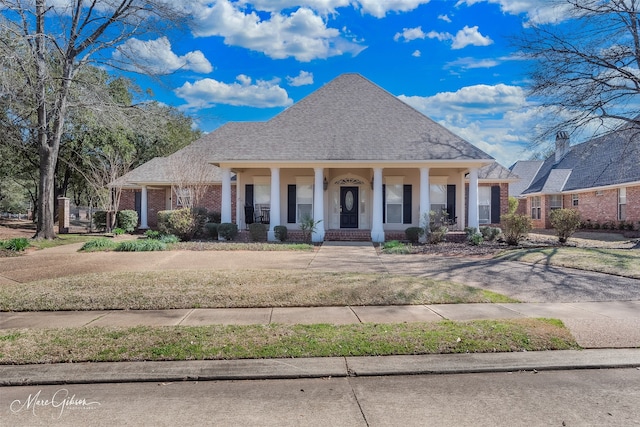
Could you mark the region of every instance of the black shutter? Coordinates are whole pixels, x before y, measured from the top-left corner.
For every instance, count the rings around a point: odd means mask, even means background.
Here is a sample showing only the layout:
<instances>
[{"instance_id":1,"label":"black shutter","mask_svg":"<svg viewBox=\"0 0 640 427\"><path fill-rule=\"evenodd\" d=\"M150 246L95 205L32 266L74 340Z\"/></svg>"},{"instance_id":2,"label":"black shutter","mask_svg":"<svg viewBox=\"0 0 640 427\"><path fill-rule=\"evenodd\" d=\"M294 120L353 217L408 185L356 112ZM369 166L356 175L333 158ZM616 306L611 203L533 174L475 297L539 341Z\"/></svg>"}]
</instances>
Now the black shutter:
<instances>
[{"instance_id":1,"label":"black shutter","mask_svg":"<svg viewBox=\"0 0 640 427\"><path fill-rule=\"evenodd\" d=\"M297 198L296 189L296 184L289 184L288 187L287 213L287 223L296 223L296 196Z\"/></svg>"},{"instance_id":2,"label":"black shutter","mask_svg":"<svg viewBox=\"0 0 640 427\"><path fill-rule=\"evenodd\" d=\"M446 211L447 209L448 218L451 222L456 220L456 185L447 185L447 204Z\"/></svg>"},{"instance_id":3,"label":"black shutter","mask_svg":"<svg viewBox=\"0 0 640 427\"><path fill-rule=\"evenodd\" d=\"M254 185L252 184L249 184L245 185L245 206L249 206L253 207L254 205Z\"/></svg>"},{"instance_id":4,"label":"black shutter","mask_svg":"<svg viewBox=\"0 0 640 427\"><path fill-rule=\"evenodd\" d=\"M491 223L496 224L500 223L500 211L501 207L500 198L500 186L496 185L491 187Z\"/></svg>"},{"instance_id":5,"label":"black shutter","mask_svg":"<svg viewBox=\"0 0 640 427\"><path fill-rule=\"evenodd\" d=\"M386 223L386 184L383 184L382 187L382 210L383 208L382 215L383 223Z\"/></svg>"},{"instance_id":6,"label":"black shutter","mask_svg":"<svg viewBox=\"0 0 640 427\"><path fill-rule=\"evenodd\" d=\"M403 185L403 224L412 224L412 185Z\"/></svg>"},{"instance_id":7,"label":"black shutter","mask_svg":"<svg viewBox=\"0 0 640 427\"><path fill-rule=\"evenodd\" d=\"M137 212L138 216L138 223L140 223L141 215L142 214L141 207L141 191L135 191L134 195L134 199L135 211Z\"/></svg>"}]
</instances>

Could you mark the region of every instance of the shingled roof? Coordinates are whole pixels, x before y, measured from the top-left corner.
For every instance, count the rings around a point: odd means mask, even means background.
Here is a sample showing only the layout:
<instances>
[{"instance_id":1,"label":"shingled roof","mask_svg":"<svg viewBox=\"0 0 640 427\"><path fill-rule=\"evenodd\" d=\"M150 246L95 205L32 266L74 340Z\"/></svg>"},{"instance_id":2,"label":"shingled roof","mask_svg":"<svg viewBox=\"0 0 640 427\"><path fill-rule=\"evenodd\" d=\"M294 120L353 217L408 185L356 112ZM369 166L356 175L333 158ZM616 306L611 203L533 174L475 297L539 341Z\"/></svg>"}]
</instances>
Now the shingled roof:
<instances>
[{"instance_id":1,"label":"shingled roof","mask_svg":"<svg viewBox=\"0 0 640 427\"><path fill-rule=\"evenodd\" d=\"M624 127L618 130L571 147L569 152L560 161L556 163L554 154L547 158L539 169L531 184L522 194L542 193L549 194L615 185L633 182L640 182L640 129L629 127Z\"/></svg>"},{"instance_id":2,"label":"shingled roof","mask_svg":"<svg viewBox=\"0 0 640 427\"><path fill-rule=\"evenodd\" d=\"M259 123L229 123L200 139L196 144L211 147L208 161L215 163L230 161L366 161L481 160L492 161L492 157L446 129L388 92L357 74L343 74L268 121Z\"/></svg>"}]
</instances>

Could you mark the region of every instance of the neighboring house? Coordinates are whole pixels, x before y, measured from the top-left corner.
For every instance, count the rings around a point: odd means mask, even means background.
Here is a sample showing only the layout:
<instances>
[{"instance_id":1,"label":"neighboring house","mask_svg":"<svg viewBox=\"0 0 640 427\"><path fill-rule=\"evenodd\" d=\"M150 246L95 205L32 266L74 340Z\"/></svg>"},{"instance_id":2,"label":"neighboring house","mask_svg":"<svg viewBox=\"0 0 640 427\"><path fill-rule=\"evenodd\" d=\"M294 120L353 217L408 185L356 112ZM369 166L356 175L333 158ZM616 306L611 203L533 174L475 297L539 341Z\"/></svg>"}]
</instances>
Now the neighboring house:
<instances>
[{"instance_id":1,"label":"neighboring house","mask_svg":"<svg viewBox=\"0 0 640 427\"><path fill-rule=\"evenodd\" d=\"M518 179L512 172L495 163L493 158L358 74L345 74L335 79L268 121L262 122L228 123L193 143L202 155L201 161L216 169L215 187L219 188L222 222L236 221L242 229L252 221L268 218L270 241L275 238L274 227L280 224L297 231L302 219L308 216L319 222L312 239L317 242L329 238L362 235L377 243L385 240L385 235L399 235L408 227L421 225L425 212L446 210L453 226L461 230L465 227L499 222L500 214L507 212L508 184ZM157 187L153 174L143 179L126 176L119 182L135 183L144 199L143 187ZM170 178L162 180L164 188L171 188ZM150 172L158 171L158 166L151 165Z\"/></svg>"},{"instance_id":2,"label":"neighboring house","mask_svg":"<svg viewBox=\"0 0 640 427\"><path fill-rule=\"evenodd\" d=\"M520 198L520 212L530 214L535 228L550 228L549 214L552 209L571 208L579 210L583 222L594 224L618 227L620 222L638 227L640 220L640 130L626 126L602 136L571 147L567 132L559 132L556 138L556 152L544 161L518 161L510 169L523 180L509 187L511 194Z\"/></svg>"}]
</instances>

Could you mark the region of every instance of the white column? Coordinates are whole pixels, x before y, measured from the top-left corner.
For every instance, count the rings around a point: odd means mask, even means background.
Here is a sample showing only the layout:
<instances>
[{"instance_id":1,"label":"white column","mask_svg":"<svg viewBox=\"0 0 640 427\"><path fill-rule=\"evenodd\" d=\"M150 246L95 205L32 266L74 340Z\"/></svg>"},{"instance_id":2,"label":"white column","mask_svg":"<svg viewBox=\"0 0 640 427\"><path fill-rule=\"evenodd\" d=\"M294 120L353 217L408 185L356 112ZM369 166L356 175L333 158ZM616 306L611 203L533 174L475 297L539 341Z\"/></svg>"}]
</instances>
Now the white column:
<instances>
[{"instance_id":1,"label":"white column","mask_svg":"<svg viewBox=\"0 0 640 427\"><path fill-rule=\"evenodd\" d=\"M139 229L149 229L148 222L148 202L147 187L142 185L141 194L140 221L140 225Z\"/></svg>"},{"instance_id":2,"label":"white column","mask_svg":"<svg viewBox=\"0 0 640 427\"><path fill-rule=\"evenodd\" d=\"M314 168L314 187L313 210L313 216L314 222L318 223L312 237L312 242L323 242L325 234L324 207L324 189L323 185L324 177L324 168Z\"/></svg>"},{"instance_id":3,"label":"white column","mask_svg":"<svg viewBox=\"0 0 640 427\"><path fill-rule=\"evenodd\" d=\"M428 219L428 215L430 211L430 189L429 172L429 168L425 167L420 168L420 189L419 212L419 226L424 226L426 227ZM423 235L422 239L426 241L426 235Z\"/></svg>"},{"instance_id":4,"label":"white column","mask_svg":"<svg viewBox=\"0 0 640 427\"><path fill-rule=\"evenodd\" d=\"M231 172L229 168L221 168L222 176L221 203L221 223L228 223L232 222L232 216L231 189Z\"/></svg>"},{"instance_id":5,"label":"white column","mask_svg":"<svg viewBox=\"0 0 640 427\"><path fill-rule=\"evenodd\" d=\"M377 243L381 243L385 240L382 211L383 207L382 198L382 168L374 168L373 185L374 183L373 192L373 204L371 237L373 242Z\"/></svg>"},{"instance_id":6,"label":"white column","mask_svg":"<svg viewBox=\"0 0 640 427\"><path fill-rule=\"evenodd\" d=\"M458 190L456 195L457 199L457 213L458 219L457 224L459 230L463 230L466 226L466 220L465 216L466 208L466 181L464 173L460 173L460 177L458 187L461 190Z\"/></svg>"},{"instance_id":7,"label":"white column","mask_svg":"<svg viewBox=\"0 0 640 427\"><path fill-rule=\"evenodd\" d=\"M280 225L280 168L271 168L271 185L270 208L270 225L268 233L268 241L276 241L275 232L274 227Z\"/></svg>"},{"instance_id":8,"label":"white column","mask_svg":"<svg viewBox=\"0 0 640 427\"><path fill-rule=\"evenodd\" d=\"M469 174L469 204L468 209L469 223L469 227L479 228L479 222L478 199L478 168L471 168Z\"/></svg>"},{"instance_id":9,"label":"white column","mask_svg":"<svg viewBox=\"0 0 640 427\"><path fill-rule=\"evenodd\" d=\"M236 173L236 221L239 229L243 229L247 227L246 226L244 215L244 204L241 197L241 182L240 173Z\"/></svg>"}]
</instances>

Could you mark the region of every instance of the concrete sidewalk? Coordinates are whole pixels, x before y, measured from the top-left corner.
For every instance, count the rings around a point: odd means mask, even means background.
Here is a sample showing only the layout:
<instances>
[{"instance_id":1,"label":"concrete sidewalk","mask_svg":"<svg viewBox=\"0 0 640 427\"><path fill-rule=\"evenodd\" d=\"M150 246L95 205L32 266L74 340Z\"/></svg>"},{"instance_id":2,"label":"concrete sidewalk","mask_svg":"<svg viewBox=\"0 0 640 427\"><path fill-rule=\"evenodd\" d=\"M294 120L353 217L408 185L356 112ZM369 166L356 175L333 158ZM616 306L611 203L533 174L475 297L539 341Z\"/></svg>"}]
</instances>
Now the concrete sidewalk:
<instances>
[{"instance_id":1,"label":"concrete sidewalk","mask_svg":"<svg viewBox=\"0 0 640 427\"><path fill-rule=\"evenodd\" d=\"M326 323L333 324L425 322L447 319L456 320L501 319L531 317L558 318L565 323L581 346L585 348L623 348L640 347L640 300L590 303L511 303L489 304L446 304L395 306L296 307L147 310L32 312L0 312L0 329L85 327L90 326L108 326L129 327L141 325L148 326L199 326L215 324L305 324Z\"/></svg>"}]
</instances>

